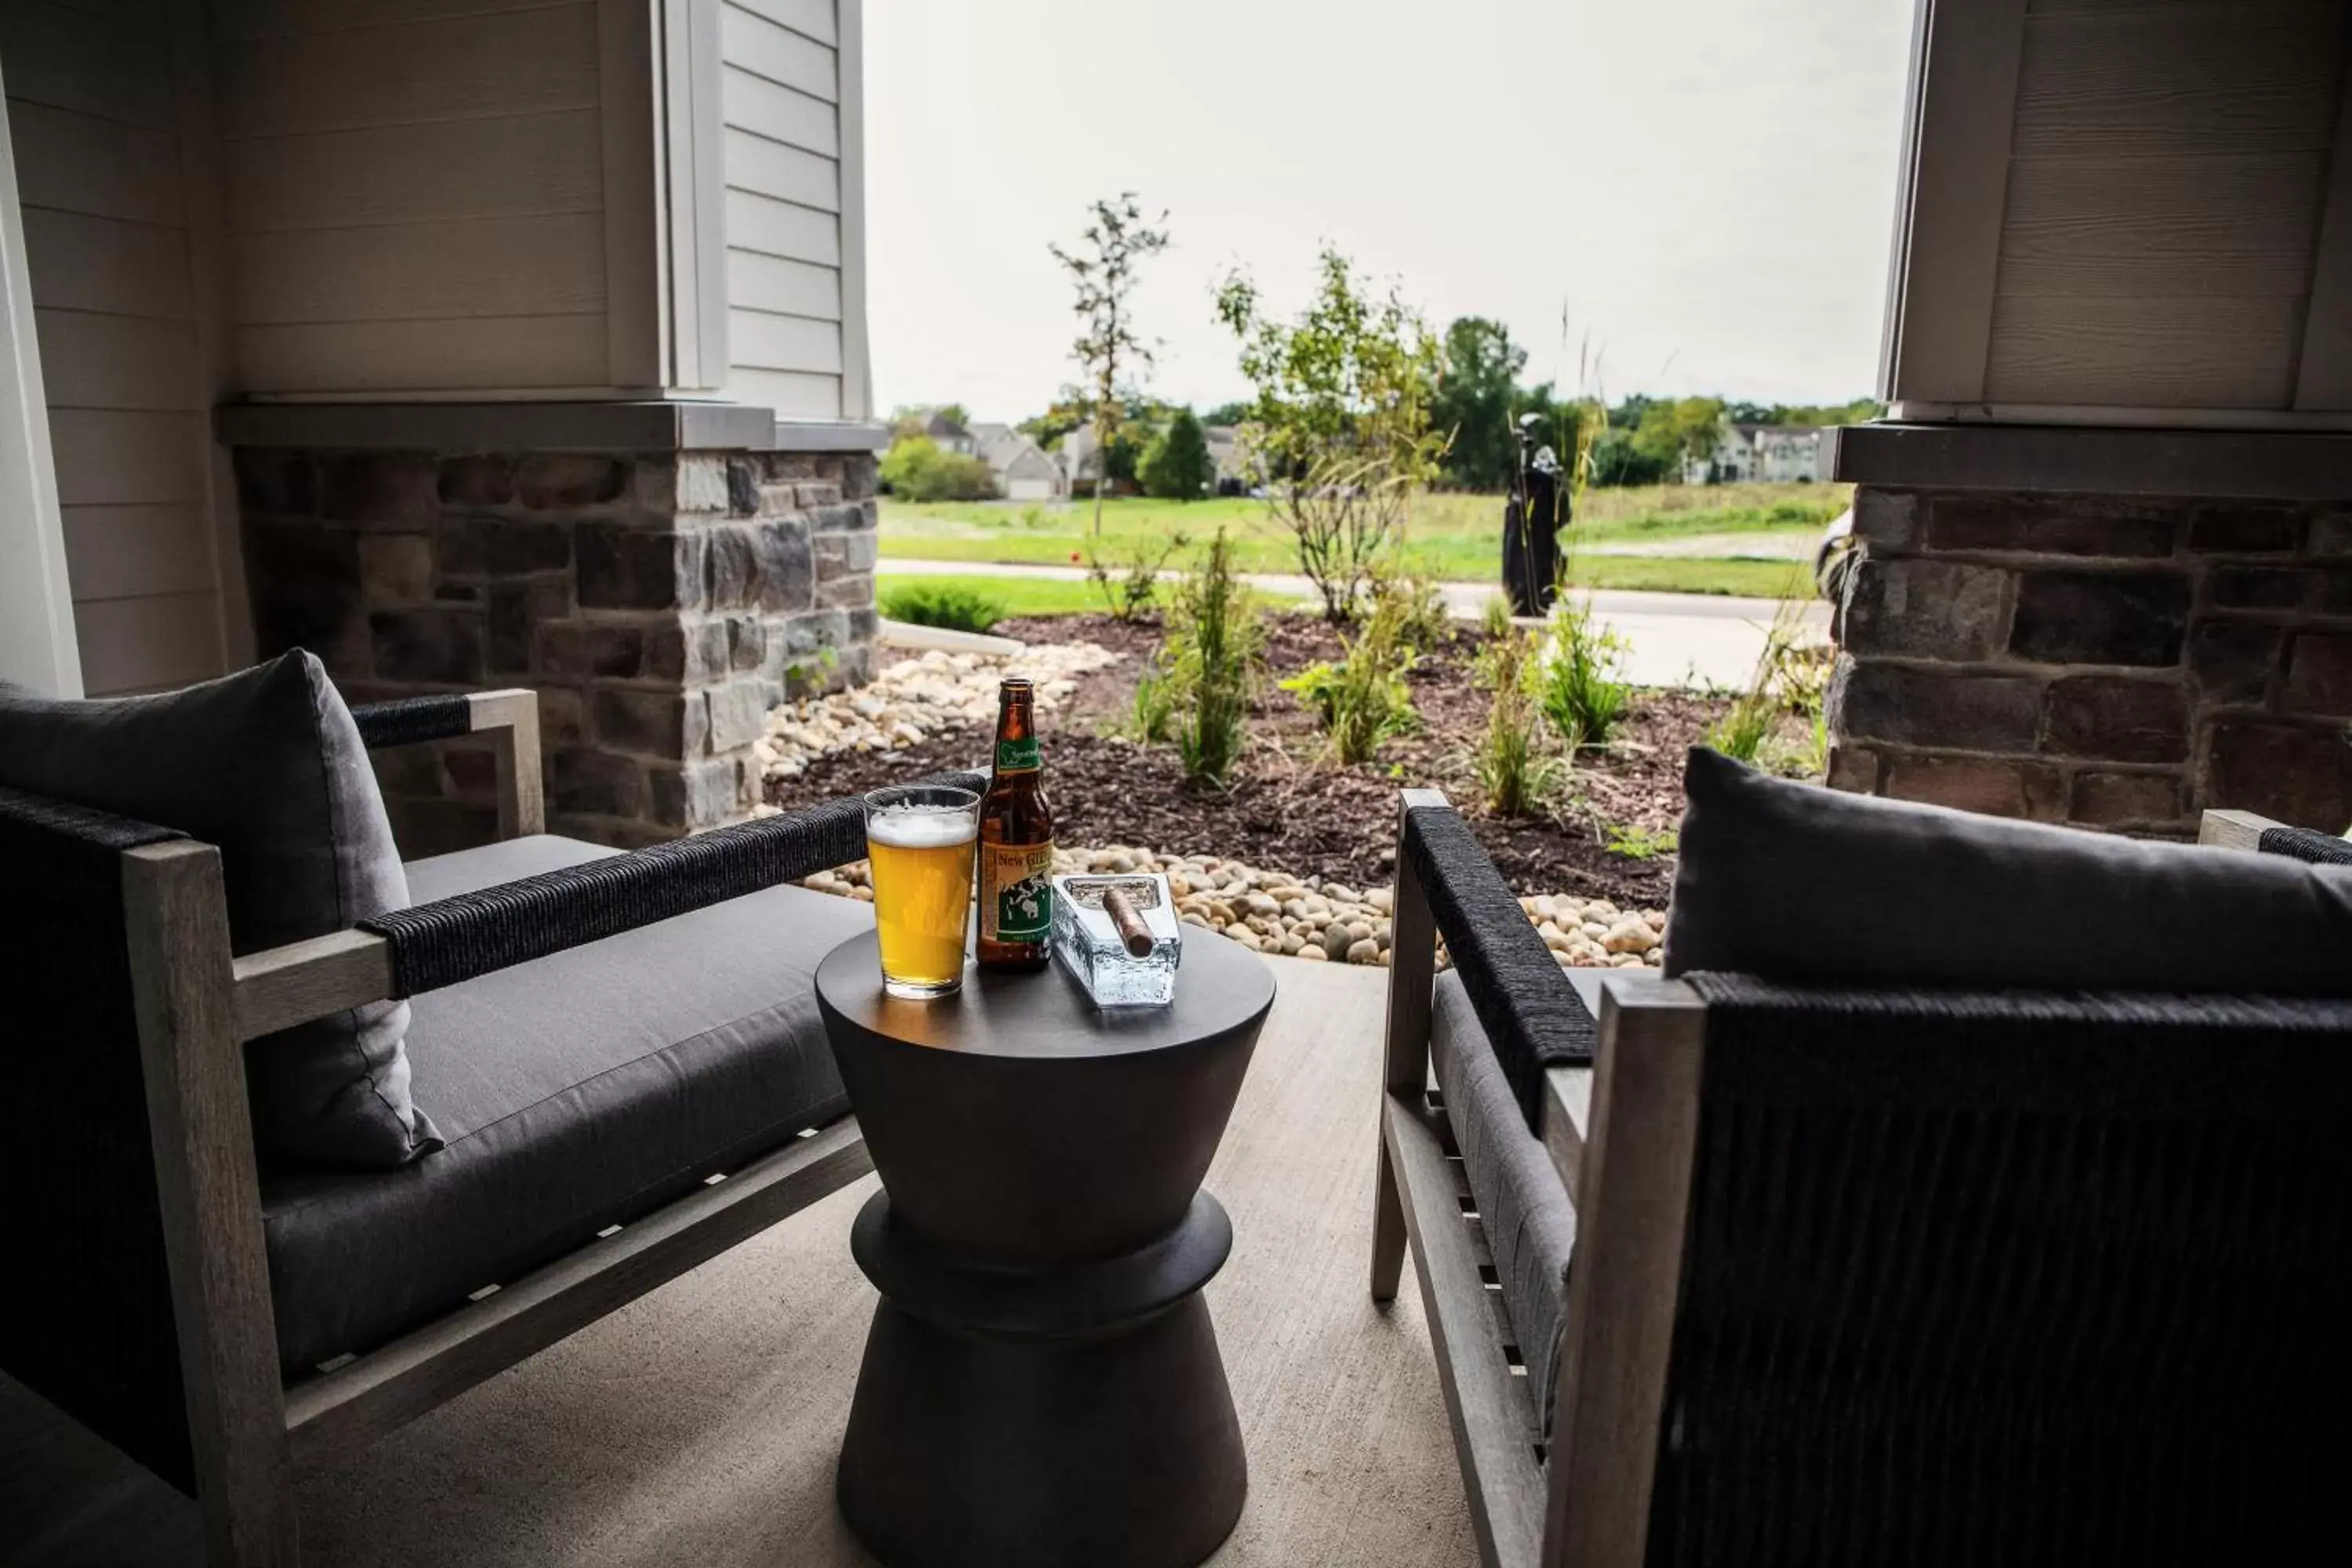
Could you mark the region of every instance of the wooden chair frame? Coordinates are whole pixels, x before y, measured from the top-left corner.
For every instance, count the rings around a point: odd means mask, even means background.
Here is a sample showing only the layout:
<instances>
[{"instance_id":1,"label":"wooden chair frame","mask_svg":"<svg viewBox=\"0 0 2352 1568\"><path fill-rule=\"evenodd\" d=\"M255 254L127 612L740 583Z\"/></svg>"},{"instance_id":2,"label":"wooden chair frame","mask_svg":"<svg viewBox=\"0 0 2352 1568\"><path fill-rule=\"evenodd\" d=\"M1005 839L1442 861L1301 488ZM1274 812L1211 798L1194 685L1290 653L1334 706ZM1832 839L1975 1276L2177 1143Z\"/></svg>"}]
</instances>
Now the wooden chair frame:
<instances>
[{"instance_id":1,"label":"wooden chair frame","mask_svg":"<svg viewBox=\"0 0 2352 1568\"><path fill-rule=\"evenodd\" d=\"M1393 1300L1410 1242L1484 1568L1633 1568L1643 1561L1681 1263L1697 1118L1705 1006L1688 986L1645 974L1611 975L1605 985L1595 1067L1548 1068L1539 1101L1539 1134L1578 1215L1578 1241L1552 1400L1555 1422L1548 1457L1535 1444L1539 1394L1514 1369L1445 1152L1449 1128L1428 1095L1435 931L1430 903L1403 848L1401 816L1370 1286L1375 1301ZM1447 805L1439 791L1406 790L1402 811Z\"/></svg>"},{"instance_id":2,"label":"wooden chair frame","mask_svg":"<svg viewBox=\"0 0 2352 1568\"><path fill-rule=\"evenodd\" d=\"M393 984L385 940L352 931L241 957L232 957L219 850L178 839L133 848L121 856L128 941L149 1113L200 1509L210 1561L240 1568L293 1568L299 1560L291 1473L295 1463L362 1446L865 1174L872 1165L855 1118L845 1117L660 1209L402 1337L325 1372L285 1383L280 1375L243 1059L246 1040L387 995ZM543 830L536 695L524 689L472 695L471 729L490 737L497 759L501 837Z\"/></svg>"}]
</instances>

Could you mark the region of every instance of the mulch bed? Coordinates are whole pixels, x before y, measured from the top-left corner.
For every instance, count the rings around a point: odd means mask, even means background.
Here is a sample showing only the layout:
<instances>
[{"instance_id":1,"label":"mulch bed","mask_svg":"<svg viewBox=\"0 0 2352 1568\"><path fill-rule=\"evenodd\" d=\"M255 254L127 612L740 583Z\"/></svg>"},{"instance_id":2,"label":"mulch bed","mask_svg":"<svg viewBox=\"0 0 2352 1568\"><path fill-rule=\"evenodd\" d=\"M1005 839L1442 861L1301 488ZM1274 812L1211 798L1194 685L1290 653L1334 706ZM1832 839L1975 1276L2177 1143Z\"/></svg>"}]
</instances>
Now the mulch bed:
<instances>
[{"instance_id":1,"label":"mulch bed","mask_svg":"<svg viewBox=\"0 0 2352 1568\"><path fill-rule=\"evenodd\" d=\"M1252 707L1252 751L1228 792L1187 790L1172 750L1133 743L1115 732L1128 720L1137 679L1161 639L1159 625L1087 616L1004 622L997 631L1028 641L1093 642L1129 656L1082 679L1075 698L1040 719L1046 752L1046 787L1062 843L1133 845L1177 854L1211 853L1257 867L1366 887L1391 878L1398 789L1408 784L1444 790L1517 892L1602 896L1627 907L1664 905L1675 865L1670 852L1638 858L1608 849L1610 826L1666 833L1680 818L1683 753L1728 706L1728 700L1682 692L1643 691L1606 752L1585 753L1549 817L1530 821L1496 819L1481 806L1471 760L1487 705L1469 677L1479 635L1462 629L1411 675L1421 729L1384 743L1375 763L1344 767L1332 760L1312 713L1271 682ZM801 805L944 768L979 764L987 744L976 729L894 752L841 755L814 761L800 779L769 781L769 799L782 807ZM1269 620L1268 667L1276 680L1339 653L1336 636L1306 616L1279 616Z\"/></svg>"}]
</instances>

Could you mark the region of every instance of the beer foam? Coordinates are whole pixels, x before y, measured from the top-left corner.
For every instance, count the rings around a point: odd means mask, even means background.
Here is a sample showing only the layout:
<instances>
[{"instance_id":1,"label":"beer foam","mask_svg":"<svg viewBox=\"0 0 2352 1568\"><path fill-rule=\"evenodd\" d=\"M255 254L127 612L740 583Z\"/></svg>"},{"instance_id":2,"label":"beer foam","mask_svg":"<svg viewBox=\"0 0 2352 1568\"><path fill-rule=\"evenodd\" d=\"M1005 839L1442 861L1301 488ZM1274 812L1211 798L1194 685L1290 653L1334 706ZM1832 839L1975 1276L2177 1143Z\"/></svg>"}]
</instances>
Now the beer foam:
<instances>
[{"instance_id":1,"label":"beer foam","mask_svg":"<svg viewBox=\"0 0 2352 1568\"><path fill-rule=\"evenodd\" d=\"M970 810L915 805L898 805L868 814L867 833L869 840L890 847L905 849L943 848L963 844L977 837L977 826Z\"/></svg>"}]
</instances>

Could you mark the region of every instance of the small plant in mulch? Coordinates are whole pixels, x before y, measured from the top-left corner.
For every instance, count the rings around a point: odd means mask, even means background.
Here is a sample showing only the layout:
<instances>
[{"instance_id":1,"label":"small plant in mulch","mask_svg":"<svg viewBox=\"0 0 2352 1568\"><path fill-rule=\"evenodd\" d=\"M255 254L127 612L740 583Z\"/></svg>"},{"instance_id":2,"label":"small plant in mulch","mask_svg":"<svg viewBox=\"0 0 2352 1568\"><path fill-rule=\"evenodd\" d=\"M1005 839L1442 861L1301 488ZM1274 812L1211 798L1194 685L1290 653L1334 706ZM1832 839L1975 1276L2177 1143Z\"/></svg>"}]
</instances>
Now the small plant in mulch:
<instances>
[{"instance_id":1,"label":"small plant in mulch","mask_svg":"<svg viewBox=\"0 0 2352 1568\"><path fill-rule=\"evenodd\" d=\"M1354 764L1370 761L1381 742L1413 729L1416 720L1405 678L1420 656L1409 630L1417 614L1412 595L1398 580L1376 580L1371 600L1354 636L1340 634L1342 656L1339 660L1317 662L1280 684L1317 713L1339 763Z\"/></svg>"},{"instance_id":2,"label":"small plant in mulch","mask_svg":"<svg viewBox=\"0 0 2352 1568\"><path fill-rule=\"evenodd\" d=\"M1220 527L1196 569L1183 579L1174 596L1167 639L1160 658L1160 679L1167 683L1173 733L1187 784L1222 788L1230 778L1245 745L1248 704L1261 668L1265 632L1259 610L1236 572L1226 531Z\"/></svg>"},{"instance_id":3,"label":"small plant in mulch","mask_svg":"<svg viewBox=\"0 0 2352 1568\"><path fill-rule=\"evenodd\" d=\"M1538 654L1537 638L1510 626L1506 615L1500 634L1490 636L1474 665L1474 679L1488 695L1487 719L1473 755L1476 774L1488 811L1505 817L1532 817L1541 813L1566 772L1562 761L1549 749L1546 722L1530 689Z\"/></svg>"},{"instance_id":4,"label":"small plant in mulch","mask_svg":"<svg viewBox=\"0 0 2352 1568\"><path fill-rule=\"evenodd\" d=\"M1187 546L1189 539L1180 531L1158 539L1139 541L1125 548L1097 539L1090 540L1084 550L1088 579L1100 593L1112 617L1122 624L1133 624L1151 610L1157 596L1159 581L1170 559Z\"/></svg>"},{"instance_id":5,"label":"small plant in mulch","mask_svg":"<svg viewBox=\"0 0 2352 1568\"><path fill-rule=\"evenodd\" d=\"M1570 752L1604 745L1630 708L1632 690L1622 678L1627 647L1621 637L1599 625L1590 595L1562 595L1553 606L1548 629L1548 643L1535 676L1538 704Z\"/></svg>"},{"instance_id":6,"label":"small plant in mulch","mask_svg":"<svg viewBox=\"0 0 2352 1568\"><path fill-rule=\"evenodd\" d=\"M1824 702L1830 663L1827 647L1805 641L1801 604L1790 600L1777 613L1748 688L1735 695L1731 707L1706 731L1704 743L1743 762L1769 765L1777 771L1804 774L1818 773L1825 765L1827 743ZM1805 736L1793 745L1779 744L1784 716L1792 714L1805 721Z\"/></svg>"}]
</instances>

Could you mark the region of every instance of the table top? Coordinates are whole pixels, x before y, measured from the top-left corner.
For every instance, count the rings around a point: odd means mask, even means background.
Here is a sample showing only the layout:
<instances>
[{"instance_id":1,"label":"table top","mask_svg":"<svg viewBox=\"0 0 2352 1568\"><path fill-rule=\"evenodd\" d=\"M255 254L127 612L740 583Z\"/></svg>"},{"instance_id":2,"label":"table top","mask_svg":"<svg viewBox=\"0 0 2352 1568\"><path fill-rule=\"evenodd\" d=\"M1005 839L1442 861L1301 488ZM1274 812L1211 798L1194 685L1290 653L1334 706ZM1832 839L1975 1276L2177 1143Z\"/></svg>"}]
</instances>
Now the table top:
<instances>
[{"instance_id":1,"label":"table top","mask_svg":"<svg viewBox=\"0 0 2352 1568\"><path fill-rule=\"evenodd\" d=\"M1262 1018L1276 994L1273 973L1265 963L1240 945L1195 927L1186 927L1173 1001L1163 1006L1098 1007L1056 959L1036 974L1003 974L967 968L963 987L956 994L920 1002L892 997L882 990L876 935L866 932L841 943L818 966L815 990L827 1013L870 1034L912 1045L992 1058L1064 1059L1143 1054L1228 1035Z\"/></svg>"}]
</instances>

